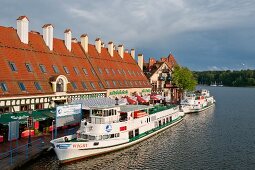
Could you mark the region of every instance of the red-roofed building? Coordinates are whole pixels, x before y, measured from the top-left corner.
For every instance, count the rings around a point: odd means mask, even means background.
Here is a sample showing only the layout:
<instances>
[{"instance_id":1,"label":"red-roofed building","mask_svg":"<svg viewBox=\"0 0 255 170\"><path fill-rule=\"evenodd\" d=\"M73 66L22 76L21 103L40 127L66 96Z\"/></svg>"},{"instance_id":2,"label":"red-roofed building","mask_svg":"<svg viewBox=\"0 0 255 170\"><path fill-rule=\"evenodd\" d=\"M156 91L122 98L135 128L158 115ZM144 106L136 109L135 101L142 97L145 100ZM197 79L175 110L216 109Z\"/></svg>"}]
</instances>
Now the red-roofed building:
<instances>
[{"instance_id":1,"label":"red-roofed building","mask_svg":"<svg viewBox=\"0 0 255 170\"><path fill-rule=\"evenodd\" d=\"M178 88L173 85L172 80L172 72L174 67L177 63L173 55L169 54L168 58L163 57L159 60L161 61L157 61L153 58L150 58L148 63L143 63L143 71L145 75L146 75L150 82L152 87L152 94L159 94L166 97L172 102L177 102L179 99Z\"/></svg>"},{"instance_id":2,"label":"red-roofed building","mask_svg":"<svg viewBox=\"0 0 255 170\"><path fill-rule=\"evenodd\" d=\"M33 109L40 109L53 107L57 104L63 104L71 100L94 97L108 97L113 98L132 95L134 93L139 93L141 94L150 93L151 87L148 80L134 59L134 50L129 53L124 51L124 46L120 45L118 49L114 49L113 43L109 43L107 47L103 47L100 39L97 39L94 45L88 43L88 37L85 33L81 37L80 42L76 39L72 38L72 33L70 29L64 30L65 40L53 38L53 31L54 27L50 24L43 25L43 34L34 31L28 32L29 21L27 17L23 16L17 19L17 29L0 26L0 113L9 112L13 112Z\"/></svg>"}]
</instances>

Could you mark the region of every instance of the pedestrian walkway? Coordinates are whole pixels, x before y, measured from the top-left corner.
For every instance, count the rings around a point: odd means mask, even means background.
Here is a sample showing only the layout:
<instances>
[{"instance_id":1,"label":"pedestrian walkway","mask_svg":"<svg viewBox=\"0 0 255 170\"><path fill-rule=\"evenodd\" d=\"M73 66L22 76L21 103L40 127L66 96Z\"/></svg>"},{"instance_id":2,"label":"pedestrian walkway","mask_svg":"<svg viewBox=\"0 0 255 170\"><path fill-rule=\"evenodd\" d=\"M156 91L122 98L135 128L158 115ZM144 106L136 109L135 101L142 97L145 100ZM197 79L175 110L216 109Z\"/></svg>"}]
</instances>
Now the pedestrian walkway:
<instances>
[{"instance_id":1,"label":"pedestrian walkway","mask_svg":"<svg viewBox=\"0 0 255 170\"><path fill-rule=\"evenodd\" d=\"M28 140L28 138L22 138L16 141L0 143L0 166L1 170L4 170L13 169L21 166L33 159L35 159L44 151L45 151L50 148L50 140L52 140L52 135L50 134L44 134L44 135L33 137L31 139L31 145L29 145ZM57 136L59 137L75 133L78 128L79 127L72 127L74 128L64 129L58 130L58 134Z\"/></svg>"}]
</instances>

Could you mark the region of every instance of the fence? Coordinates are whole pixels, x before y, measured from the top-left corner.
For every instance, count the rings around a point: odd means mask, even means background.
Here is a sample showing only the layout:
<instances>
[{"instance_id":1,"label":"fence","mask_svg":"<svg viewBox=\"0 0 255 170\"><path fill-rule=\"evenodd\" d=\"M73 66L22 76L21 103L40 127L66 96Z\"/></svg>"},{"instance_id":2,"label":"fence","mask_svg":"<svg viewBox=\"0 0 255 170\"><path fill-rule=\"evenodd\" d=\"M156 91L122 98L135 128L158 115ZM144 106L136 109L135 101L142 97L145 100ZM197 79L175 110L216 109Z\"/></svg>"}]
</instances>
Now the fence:
<instances>
[{"instance_id":1,"label":"fence","mask_svg":"<svg viewBox=\"0 0 255 170\"><path fill-rule=\"evenodd\" d=\"M28 160L31 156L35 155L43 150L44 144L44 140L41 138L40 138L33 141L29 144L28 143L24 145L18 146L17 147L17 143L15 148L10 148L10 150L6 152L2 153L0 153L0 165L5 169L4 167L9 167L15 164L20 164L26 160ZM14 141L13 143L15 143Z\"/></svg>"}]
</instances>

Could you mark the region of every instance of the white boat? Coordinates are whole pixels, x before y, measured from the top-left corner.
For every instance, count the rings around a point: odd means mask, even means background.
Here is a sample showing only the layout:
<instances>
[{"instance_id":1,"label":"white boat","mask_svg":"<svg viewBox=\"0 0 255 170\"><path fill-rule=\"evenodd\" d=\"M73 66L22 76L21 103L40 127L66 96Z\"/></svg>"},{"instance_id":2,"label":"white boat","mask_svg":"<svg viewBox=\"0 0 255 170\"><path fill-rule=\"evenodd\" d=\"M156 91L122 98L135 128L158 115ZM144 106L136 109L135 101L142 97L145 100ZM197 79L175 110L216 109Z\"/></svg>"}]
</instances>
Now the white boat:
<instances>
[{"instance_id":1,"label":"white boat","mask_svg":"<svg viewBox=\"0 0 255 170\"><path fill-rule=\"evenodd\" d=\"M211 96L209 91L205 89L201 89L203 90L197 91L194 93L187 93L184 98L185 99L181 100L181 110L185 113L193 113L202 111L207 109L213 106L215 102L215 100L213 96Z\"/></svg>"},{"instance_id":2,"label":"white boat","mask_svg":"<svg viewBox=\"0 0 255 170\"><path fill-rule=\"evenodd\" d=\"M160 106L130 105L118 105L120 106L100 107L91 108L89 120L82 120L80 128L74 135L64 136L51 141L56 154L61 164L79 159L101 154L107 153L125 148L142 141L154 135L179 122L183 119L184 113L180 111L178 106Z\"/></svg>"}]
</instances>

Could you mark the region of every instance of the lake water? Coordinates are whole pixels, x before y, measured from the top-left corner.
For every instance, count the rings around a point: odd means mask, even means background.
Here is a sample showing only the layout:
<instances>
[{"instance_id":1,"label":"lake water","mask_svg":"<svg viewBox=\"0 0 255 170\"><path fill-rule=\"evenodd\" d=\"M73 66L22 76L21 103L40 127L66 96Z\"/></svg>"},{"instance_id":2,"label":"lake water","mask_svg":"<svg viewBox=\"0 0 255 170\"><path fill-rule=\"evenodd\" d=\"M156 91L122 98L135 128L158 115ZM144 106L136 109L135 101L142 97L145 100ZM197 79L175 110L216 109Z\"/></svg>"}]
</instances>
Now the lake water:
<instances>
[{"instance_id":1,"label":"lake water","mask_svg":"<svg viewBox=\"0 0 255 170\"><path fill-rule=\"evenodd\" d=\"M103 169L107 170L116 169L255 169L255 88L249 88L213 87L203 87L209 90L216 100L216 106L206 111L199 113L186 115L183 121L178 124L155 136L134 146L124 150L85 160L62 166L60 166L54 153L49 154L39 159L26 169L89 169Z\"/></svg>"}]
</instances>

